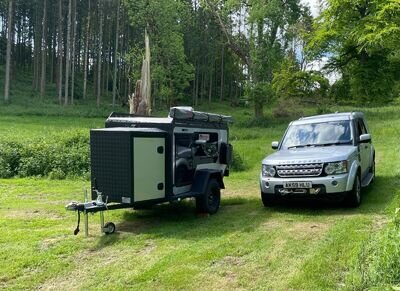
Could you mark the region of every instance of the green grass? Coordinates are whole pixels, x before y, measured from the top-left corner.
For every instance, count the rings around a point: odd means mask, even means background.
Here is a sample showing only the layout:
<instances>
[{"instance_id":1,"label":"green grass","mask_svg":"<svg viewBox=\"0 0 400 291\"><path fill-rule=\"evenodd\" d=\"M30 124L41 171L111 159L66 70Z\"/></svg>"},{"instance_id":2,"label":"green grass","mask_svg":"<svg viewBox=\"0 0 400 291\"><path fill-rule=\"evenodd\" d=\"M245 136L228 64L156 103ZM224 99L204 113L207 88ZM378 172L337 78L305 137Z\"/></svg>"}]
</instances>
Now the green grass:
<instances>
[{"instance_id":1,"label":"green grass","mask_svg":"<svg viewBox=\"0 0 400 291\"><path fill-rule=\"evenodd\" d=\"M63 207L70 200L83 200L83 189L90 186L87 180L9 179L0 180L0 222L5 230L0 239L0 288L13 289L32 289L36 288L57 289L151 289L162 290L270 289L277 290L300 289L307 290L359 288L358 260L367 243L385 227L396 207L400 207L400 172L399 167L400 106L381 108L361 108L367 115L377 153L377 178L375 183L364 192L362 206L357 209L347 209L340 206L320 206L287 204L267 209L262 206L259 196L258 175L262 158L272 152L271 141L279 140L287 125L287 119L275 120L268 109L262 127L248 127L252 114L252 108L240 108L234 111L225 105L213 105L212 111L234 115L236 123L231 126L230 137L236 151L240 153L247 167L247 171L234 173L225 180L226 188L222 197L222 206L218 214L208 217L196 215L193 200L171 205L160 205L145 211L121 210L106 212L106 221L115 221L118 231L115 235L103 236L99 234L98 215L90 216L90 237L85 239L83 234L73 236L76 218L74 213L65 211ZM104 118L84 118L77 115L60 117L52 111L37 117L34 111L29 115L10 115L11 106L5 109L0 106L0 139L23 140L38 137L49 139L70 130L86 131L90 128L103 126ZM83 113L90 108L82 106L77 110ZM313 109L304 109L305 114L314 114ZM355 108L335 108L331 110L355 110ZM198 108L208 111L208 105Z\"/></svg>"}]
</instances>

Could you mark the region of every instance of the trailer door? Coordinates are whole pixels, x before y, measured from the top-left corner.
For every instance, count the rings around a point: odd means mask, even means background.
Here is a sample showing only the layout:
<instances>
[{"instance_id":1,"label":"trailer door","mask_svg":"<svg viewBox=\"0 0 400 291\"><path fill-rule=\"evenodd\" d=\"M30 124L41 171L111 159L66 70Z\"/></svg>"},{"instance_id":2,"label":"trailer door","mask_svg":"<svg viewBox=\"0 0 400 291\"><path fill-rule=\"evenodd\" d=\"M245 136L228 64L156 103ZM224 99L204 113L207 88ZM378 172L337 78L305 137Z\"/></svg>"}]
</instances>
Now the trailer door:
<instances>
[{"instance_id":1,"label":"trailer door","mask_svg":"<svg viewBox=\"0 0 400 291\"><path fill-rule=\"evenodd\" d=\"M134 137L133 144L133 166L134 202L165 198L165 138L151 137Z\"/></svg>"}]
</instances>

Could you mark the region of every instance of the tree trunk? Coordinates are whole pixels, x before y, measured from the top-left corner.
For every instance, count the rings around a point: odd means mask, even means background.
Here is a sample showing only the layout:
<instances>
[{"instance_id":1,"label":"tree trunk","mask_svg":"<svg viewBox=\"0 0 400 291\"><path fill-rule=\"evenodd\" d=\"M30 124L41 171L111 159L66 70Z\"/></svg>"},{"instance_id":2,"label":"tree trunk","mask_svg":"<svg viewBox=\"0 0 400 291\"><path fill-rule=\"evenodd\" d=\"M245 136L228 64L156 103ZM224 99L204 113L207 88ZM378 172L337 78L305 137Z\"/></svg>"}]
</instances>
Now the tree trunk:
<instances>
[{"instance_id":1,"label":"tree trunk","mask_svg":"<svg viewBox=\"0 0 400 291\"><path fill-rule=\"evenodd\" d=\"M89 0L88 7L88 12L86 30L86 35L84 53L84 65L83 63L84 69L84 74L83 93L83 99L87 98L86 97L87 87L87 83L88 63L88 54L89 38L90 22L91 16L90 18L91 4L91 0Z\"/></svg>"},{"instance_id":2,"label":"tree trunk","mask_svg":"<svg viewBox=\"0 0 400 291\"><path fill-rule=\"evenodd\" d=\"M224 55L225 49L223 45L222 47L222 51L221 56L222 60L221 61L221 71L220 90L220 102L224 101L223 100L224 90Z\"/></svg>"},{"instance_id":3,"label":"tree trunk","mask_svg":"<svg viewBox=\"0 0 400 291\"><path fill-rule=\"evenodd\" d=\"M101 106L100 105L101 89L101 72L102 52L102 47L103 27L103 8L102 1L104 0L99 0L99 15L100 21L99 26L100 24L99 31L99 37L98 54L98 58L97 87L97 107Z\"/></svg>"},{"instance_id":4,"label":"tree trunk","mask_svg":"<svg viewBox=\"0 0 400 291\"><path fill-rule=\"evenodd\" d=\"M34 37L34 73L33 84L33 88L35 91L39 89L40 81L40 68L39 63L40 65L41 40L41 36L39 27L41 26L41 22L39 18L39 0L35 2L37 3L36 4L35 22L34 29L35 30Z\"/></svg>"},{"instance_id":5,"label":"tree trunk","mask_svg":"<svg viewBox=\"0 0 400 291\"><path fill-rule=\"evenodd\" d=\"M13 23L12 25L13 17L13 0L9 0L8 19L8 35L7 39L6 60L6 67L5 80L5 84L4 89L5 87L4 95L4 99L7 104L10 100L9 95L10 74L11 54L11 48L13 36Z\"/></svg>"},{"instance_id":6,"label":"tree trunk","mask_svg":"<svg viewBox=\"0 0 400 291\"><path fill-rule=\"evenodd\" d=\"M41 48L41 70L40 91L40 95L41 99L43 98L45 94L46 80L46 70L47 50L47 0L44 0L43 9L42 33Z\"/></svg>"},{"instance_id":7,"label":"tree trunk","mask_svg":"<svg viewBox=\"0 0 400 291\"><path fill-rule=\"evenodd\" d=\"M75 71L75 59L76 39L76 31L77 27L76 16L76 0L73 0L73 7L74 5L73 12L73 28L72 47L72 62L71 81L71 104L74 104L74 91Z\"/></svg>"},{"instance_id":8,"label":"tree trunk","mask_svg":"<svg viewBox=\"0 0 400 291\"><path fill-rule=\"evenodd\" d=\"M211 70L210 74L209 87L208 102L210 106L212 99L212 88L213 78L213 74Z\"/></svg>"},{"instance_id":9,"label":"tree trunk","mask_svg":"<svg viewBox=\"0 0 400 291\"><path fill-rule=\"evenodd\" d=\"M62 7L63 1L59 0L59 12L58 33L58 61L57 59L58 75L57 85L58 93L58 99L60 106L62 103L62 90L63 70L62 66L63 60L62 62L63 54L63 36L62 38L63 32L63 18Z\"/></svg>"},{"instance_id":10,"label":"tree trunk","mask_svg":"<svg viewBox=\"0 0 400 291\"><path fill-rule=\"evenodd\" d=\"M114 59L114 63L113 82L112 103L113 108L115 105L116 99L116 95L117 75L117 56L118 52L119 34L119 28L120 8L120 1L118 0L117 3L117 7L116 26L116 35L115 40Z\"/></svg>"},{"instance_id":11,"label":"tree trunk","mask_svg":"<svg viewBox=\"0 0 400 291\"><path fill-rule=\"evenodd\" d=\"M263 108L263 104L264 106L263 102L255 102L255 117L258 118L262 118L264 117Z\"/></svg>"},{"instance_id":12,"label":"tree trunk","mask_svg":"<svg viewBox=\"0 0 400 291\"><path fill-rule=\"evenodd\" d=\"M68 105L69 81L70 61L70 55L71 51L70 47L71 39L71 28L72 0L69 0L68 7L68 11L67 32L67 41L65 55L66 53L66 61L65 82L65 93L64 97L65 97L64 101L64 105Z\"/></svg>"}]
</instances>

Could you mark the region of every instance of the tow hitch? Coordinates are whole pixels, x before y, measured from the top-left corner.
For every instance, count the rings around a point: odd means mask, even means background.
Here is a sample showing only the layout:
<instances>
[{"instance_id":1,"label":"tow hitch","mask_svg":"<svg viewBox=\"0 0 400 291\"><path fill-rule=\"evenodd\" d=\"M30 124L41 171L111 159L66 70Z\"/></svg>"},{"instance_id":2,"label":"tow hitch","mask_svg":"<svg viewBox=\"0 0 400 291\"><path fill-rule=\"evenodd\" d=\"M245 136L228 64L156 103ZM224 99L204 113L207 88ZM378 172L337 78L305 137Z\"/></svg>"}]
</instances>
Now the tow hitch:
<instances>
[{"instance_id":1,"label":"tow hitch","mask_svg":"<svg viewBox=\"0 0 400 291\"><path fill-rule=\"evenodd\" d=\"M77 211L77 226L74 231L74 235L77 235L80 231L80 221L81 211L84 215L84 224L85 236L88 237L88 214L90 213L95 214L93 213L99 212L100 216L100 229L101 233L110 234L114 233L116 229L115 223L110 222L104 223L104 211L108 210L126 208L131 206L128 204L113 204L109 205L107 202L108 198L106 196L106 200L104 203L102 193L96 190L92 190L97 194L97 200L87 201L87 191L85 191L85 202L70 202L65 206L66 210L71 211Z\"/></svg>"}]
</instances>

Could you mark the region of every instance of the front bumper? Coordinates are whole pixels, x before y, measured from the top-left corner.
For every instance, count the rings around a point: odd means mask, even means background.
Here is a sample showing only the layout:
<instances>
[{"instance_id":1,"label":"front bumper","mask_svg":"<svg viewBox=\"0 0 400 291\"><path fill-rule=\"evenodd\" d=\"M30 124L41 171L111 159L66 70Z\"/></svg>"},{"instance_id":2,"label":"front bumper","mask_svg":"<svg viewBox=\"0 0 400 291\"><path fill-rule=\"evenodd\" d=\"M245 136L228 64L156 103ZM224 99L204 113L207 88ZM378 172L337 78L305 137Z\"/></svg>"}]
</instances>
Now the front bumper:
<instances>
[{"instance_id":1,"label":"front bumper","mask_svg":"<svg viewBox=\"0 0 400 291\"><path fill-rule=\"evenodd\" d=\"M322 177L305 177L287 178L265 177L264 178L260 172L260 184L261 192L268 194L274 194L282 196L289 195L311 195L317 195L319 196L329 194L344 193L349 190L347 190L347 186L349 177L348 173L345 174L333 175ZM312 182L312 189L284 189L283 186L284 182Z\"/></svg>"}]
</instances>

